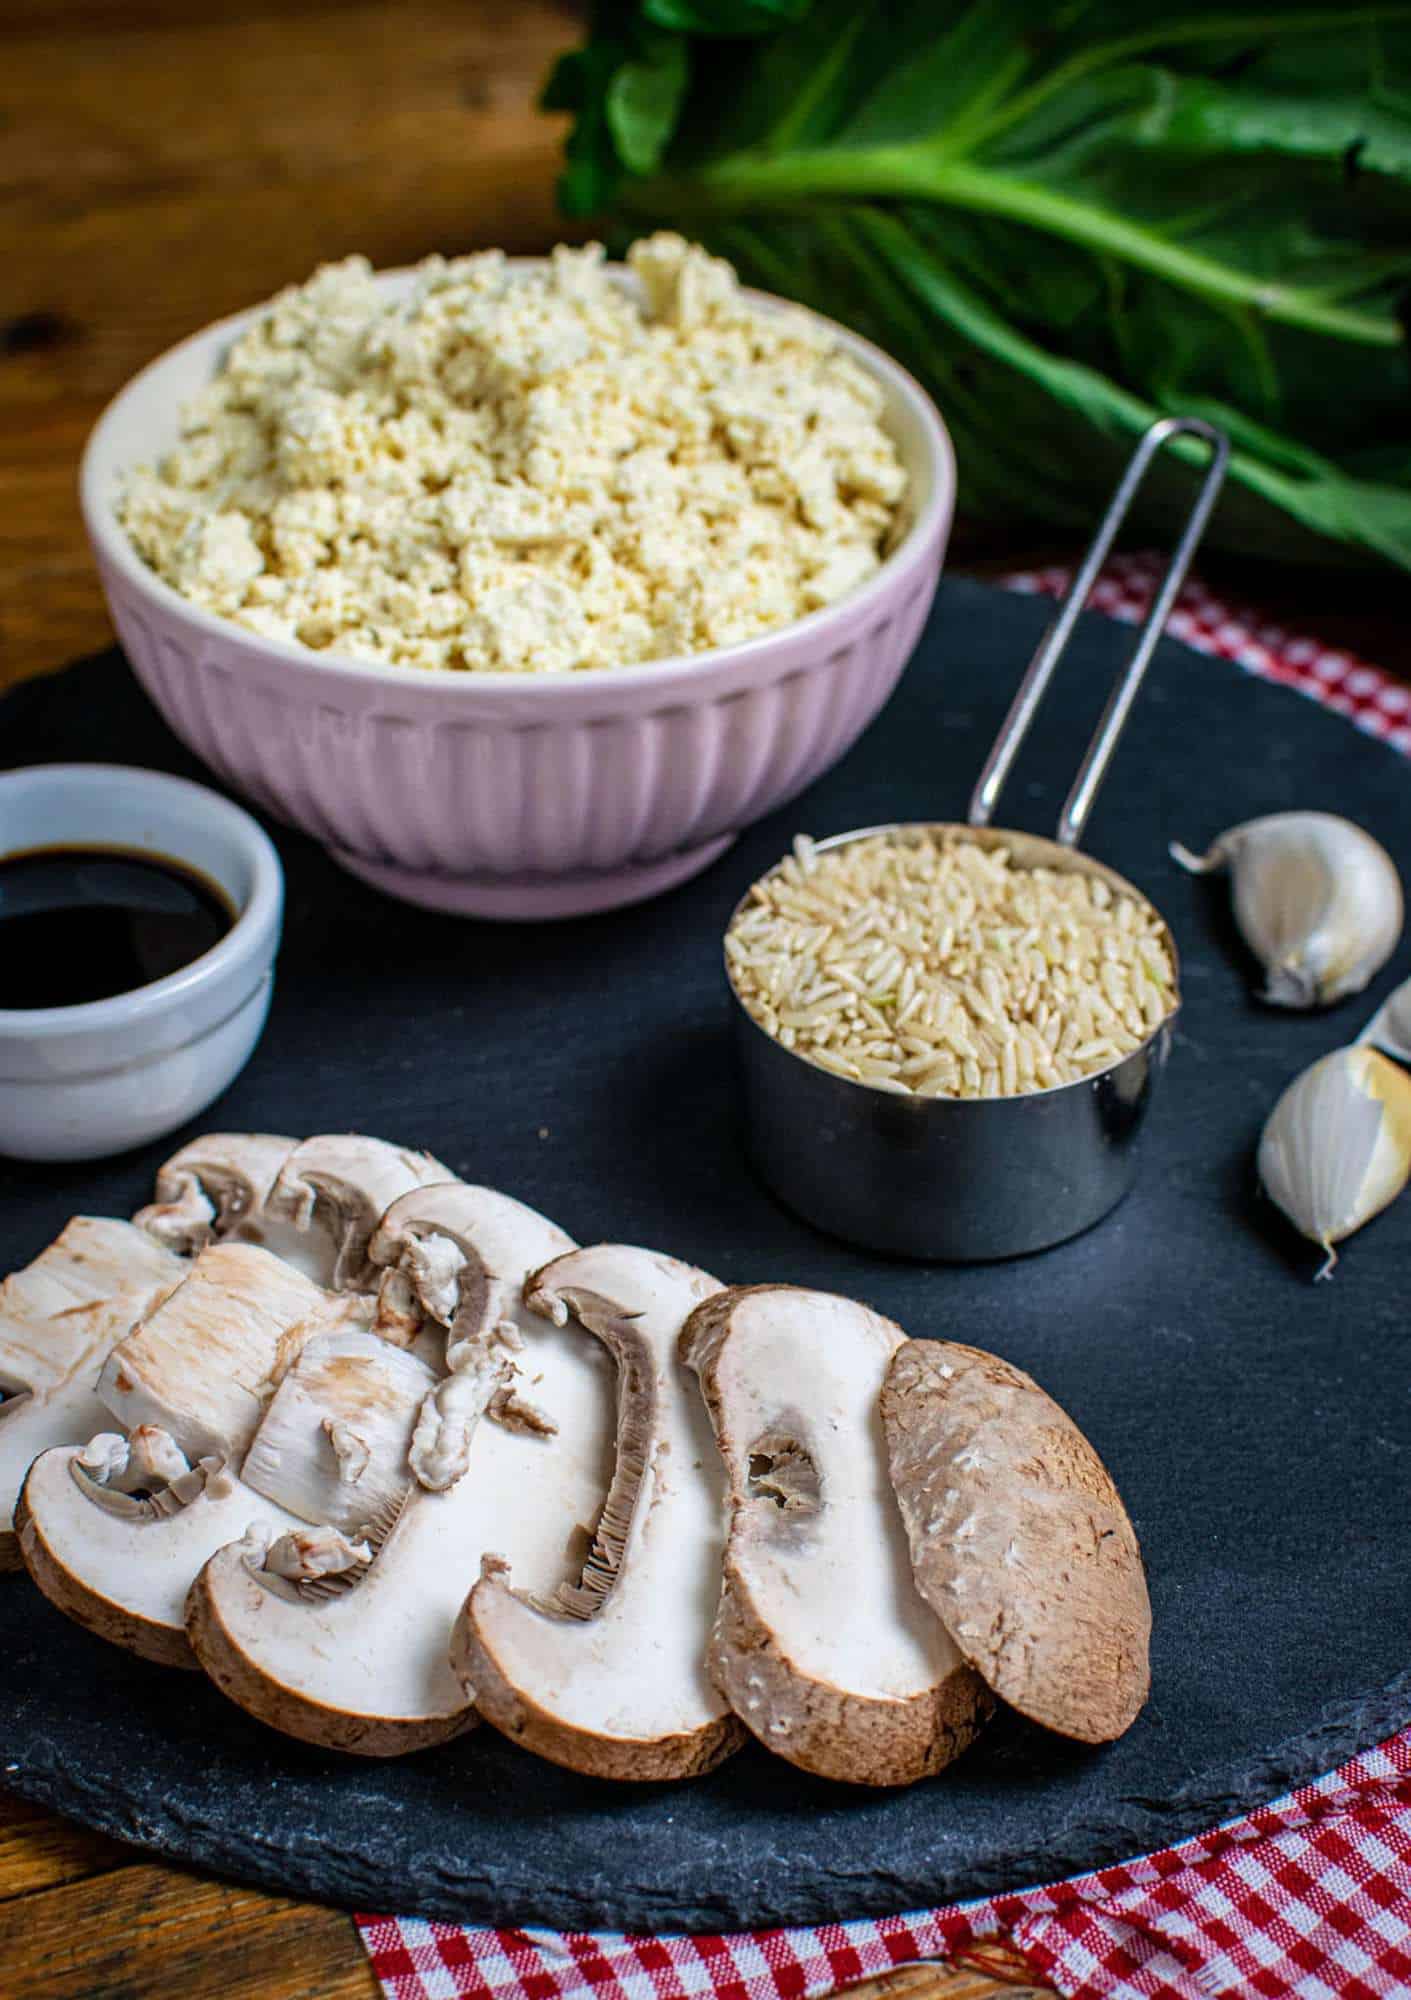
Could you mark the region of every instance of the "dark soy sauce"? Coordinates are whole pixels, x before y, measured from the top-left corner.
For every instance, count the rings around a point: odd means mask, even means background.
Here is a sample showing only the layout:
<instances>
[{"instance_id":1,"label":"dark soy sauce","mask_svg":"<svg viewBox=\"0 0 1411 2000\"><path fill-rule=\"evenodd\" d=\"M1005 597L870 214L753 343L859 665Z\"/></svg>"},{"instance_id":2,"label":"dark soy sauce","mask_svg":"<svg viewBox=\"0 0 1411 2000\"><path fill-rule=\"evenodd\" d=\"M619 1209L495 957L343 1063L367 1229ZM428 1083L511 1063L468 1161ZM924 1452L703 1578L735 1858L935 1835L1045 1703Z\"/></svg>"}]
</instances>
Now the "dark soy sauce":
<instances>
[{"instance_id":1,"label":"dark soy sauce","mask_svg":"<svg viewBox=\"0 0 1411 2000\"><path fill-rule=\"evenodd\" d=\"M235 917L222 892L195 871L164 856L118 848L53 847L0 856L0 1009L30 1009L81 1004L132 991L186 967L231 930Z\"/></svg>"}]
</instances>

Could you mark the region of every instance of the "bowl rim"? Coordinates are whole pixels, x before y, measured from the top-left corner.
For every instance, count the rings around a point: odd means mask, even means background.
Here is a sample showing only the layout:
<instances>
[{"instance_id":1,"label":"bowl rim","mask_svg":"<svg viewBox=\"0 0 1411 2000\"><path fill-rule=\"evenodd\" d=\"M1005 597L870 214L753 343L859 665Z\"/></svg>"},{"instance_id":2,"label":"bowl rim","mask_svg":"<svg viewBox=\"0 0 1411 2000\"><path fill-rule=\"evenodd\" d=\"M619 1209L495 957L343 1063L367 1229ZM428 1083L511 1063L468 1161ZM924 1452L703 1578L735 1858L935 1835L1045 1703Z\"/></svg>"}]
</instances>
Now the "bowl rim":
<instances>
[{"instance_id":1,"label":"bowl rim","mask_svg":"<svg viewBox=\"0 0 1411 2000\"><path fill-rule=\"evenodd\" d=\"M0 1045L12 1050L30 1043L50 1043L70 1035L128 1030L164 1015L175 1005L211 987L252 958L252 987L270 972L277 950L284 895L283 869L273 842L249 813L231 799L193 780L134 765L70 761L20 766L0 774L0 795L44 781L121 779L184 801L209 821L223 824L250 861L253 879L249 896L226 932L195 960L162 978L98 1000L33 1009L0 1009ZM131 1058L124 1058L112 1067L124 1067Z\"/></svg>"},{"instance_id":2,"label":"bowl rim","mask_svg":"<svg viewBox=\"0 0 1411 2000\"><path fill-rule=\"evenodd\" d=\"M566 687L670 687L740 663L767 665L778 656L822 639L841 618L864 615L948 527L954 511L958 476L953 443L937 405L913 375L873 342L809 307L754 288L741 287L742 295L766 311L802 311L832 333L844 350L907 407L916 423L931 473L931 492L874 574L839 599L789 623L731 645L624 666L529 671L425 669L375 661L268 637L192 604L146 564L116 517L113 488L98 472L97 459L130 399L191 348L231 340L270 307L269 299L212 322L162 352L133 375L107 403L88 435L79 465L78 496L86 529L98 563L109 562L160 616L178 619L200 635L251 648L268 658L329 676L349 675L382 686L446 689L453 699L479 691L494 699L496 691L534 701ZM374 281L383 287L412 280L418 266L398 266L373 272ZM507 257L513 267L544 267L548 257ZM625 264L607 265L619 282L636 283Z\"/></svg>"}]
</instances>

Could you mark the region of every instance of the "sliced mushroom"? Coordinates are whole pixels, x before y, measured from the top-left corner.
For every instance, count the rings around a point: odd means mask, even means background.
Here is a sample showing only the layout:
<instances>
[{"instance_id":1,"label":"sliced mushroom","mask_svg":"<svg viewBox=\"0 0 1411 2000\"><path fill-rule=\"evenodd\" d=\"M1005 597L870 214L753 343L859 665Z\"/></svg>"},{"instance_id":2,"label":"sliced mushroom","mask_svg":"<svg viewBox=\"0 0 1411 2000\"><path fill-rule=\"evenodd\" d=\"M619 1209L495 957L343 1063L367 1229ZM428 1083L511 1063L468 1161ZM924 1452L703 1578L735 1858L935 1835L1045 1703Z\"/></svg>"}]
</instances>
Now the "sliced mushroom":
<instances>
[{"instance_id":1,"label":"sliced mushroom","mask_svg":"<svg viewBox=\"0 0 1411 2000\"><path fill-rule=\"evenodd\" d=\"M394 1517L411 1482L408 1452L417 1412L436 1379L425 1363L364 1329L352 1327L310 1339L285 1375L262 1418L240 1469L242 1482L305 1521L335 1528L357 1539L370 1523Z\"/></svg>"},{"instance_id":2,"label":"sliced mushroom","mask_svg":"<svg viewBox=\"0 0 1411 2000\"><path fill-rule=\"evenodd\" d=\"M151 1423L169 1432L192 1460L209 1455L237 1464L249 1447L271 1395L293 1359L314 1334L371 1317L371 1300L334 1296L267 1250L248 1243L214 1242L200 1252L182 1282L111 1350L97 1383L98 1399L126 1427Z\"/></svg>"},{"instance_id":3,"label":"sliced mushroom","mask_svg":"<svg viewBox=\"0 0 1411 2000\"><path fill-rule=\"evenodd\" d=\"M881 1402L892 1476L910 1542L912 1566L920 1591L991 1688L1025 1716L1083 1743L1110 1741L1131 1725L1149 1693L1150 1608L1138 1540L1103 1462L1071 1419L1028 1375L992 1354L954 1343L909 1340L893 1357Z\"/></svg>"},{"instance_id":4,"label":"sliced mushroom","mask_svg":"<svg viewBox=\"0 0 1411 2000\"><path fill-rule=\"evenodd\" d=\"M519 1357L527 1327L521 1293L527 1275L574 1245L555 1223L523 1204L492 1189L455 1182L424 1187L402 1197L386 1211L370 1243L370 1260L382 1269L377 1326L407 1317L409 1300L446 1329L445 1356L447 1379L438 1385L422 1413L410 1456L417 1479L431 1490L446 1490L464 1471L475 1426L483 1413L502 1423L551 1432L556 1420L551 1407L541 1408L528 1394Z\"/></svg>"},{"instance_id":5,"label":"sliced mushroom","mask_svg":"<svg viewBox=\"0 0 1411 2000\"><path fill-rule=\"evenodd\" d=\"M410 1151L359 1134L329 1134L304 1140L285 1160L259 1218L243 1232L281 1255L290 1255L312 1235L321 1235L329 1246L330 1261L323 1275L333 1290L370 1290L378 1275L368 1256L368 1244L384 1213L397 1199L416 1187L455 1181L453 1173L429 1154Z\"/></svg>"},{"instance_id":6,"label":"sliced mushroom","mask_svg":"<svg viewBox=\"0 0 1411 2000\"><path fill-rule=\"evenodd\" d=\"M335 1527L299 1528L272 1539L254 1529L245 1537L246 1545L256 1544L261 1551L261 1567L269 1577L304 1585L319 1584L349 1576L371 1563L374 1549L367 1540L352 1541Z\"/></svg>"},{"instance_id":7,"label":"sliced mushroom","mask_svg":"<svg viewBox=\"0 0 1411 2000\"><path fill-rule=\"evenodd\" d=\"M65 1445L45 1451L29 1469L16 1509L18 1539L25 1564L40 1589L61 1611L96 1634L161 1665L196 1666L184 1632L184 1605L191 1581L212 1553L260 1522L271 1535L298 1528L302 1524L234 1479L216 1457L191 1464L168 1434L142 1426L128 1437L102 1433L85 1445Z\"/></svg>"},{"instance_id":8,"label":"sliced mushroom","mask_svg":"<svg viewBox=\"0 0 1411 2000\"><path fill-rule=\"evenodd\" d=\"M106 1422L106 1413L93 1390L96 1377L109 1352L185 1275L190 1266L129 1223L82 1216L73 1218L38 1258L0 1284L0 1568L16 1567L20 1558L12 1530L13 1508L26 1471L38 1454L57 1444L79 1441Z\"/></svg>"},{"instance_id":9,"label":"sliced mushroom","mask_svg":"<svg viewBox=\"0 0 1411 2000\"><path fill-rule=\"evenodd\" d=\"M280 1170L298 1143L294 1138L266 1134L218 1133L204 1135L184 1146L157 1171L154 1202L136 1213L133 1222L169 1250L192 1256L215 1239L237 1234L262 1214Z\"/></svg>"},{"instance_id":10,"label":"sliced mushroom","mask_svg":"<svg viewBox=\"0 0 1411 2000\"><path fill-rule=\"evenodd\" d=\"M677 1364L676 1343L686 1314L719 1286L699 1270L644 1249L605 1245L564 1254L534 1276L525 1293L530 1308L561 1325L574 1318L602 1341L618 1365L618 1434L614 1482L578 1580L549 1595L494 1543L456 1627L451 1650L457 1671L482 1714L502 1732L556 1763L594 1775L625 1779L669 1779L707 1771L738 1747L743 1732L704 1670L710 1622L719 1592L722 1511L720 1470L701 1408Z\"/></svg>"},{"instance_id":11,"label":"sliced mushroom","mask_svg":"<svg viewBox=\"0 0 1411 2000\"><path fill-rule=\"evenodd\" d=\"M384 1209L406 1190L428 1183L455 1179L435 1158L357 1134L325 1134L301 1142L275 1134L206 1134L184 1147L158 1170L155 1202L137 1213L136 1222L166 1246L193 1253L222 1238L258 1243L316 1280L340 1290L370 1288L375 1276L366 1260L367 1242ZM404 1332L408 1343L419 1321Z\"/></svg>"},{"instance_id":12,"label":"sliced mushroom","mask_svg":"<svg viewBox=\"0 0 1411 2000\"><path fill-rule=\"evenodd\" d=\"M191 1584L213 1553L241 1537L271 1544L277 1574L323 1577L372 1559L363 1535L385 1533L411 1482L405 1454L413 1422L431 1377L424 1364L355 1327L311 1338L297 1355L268 1406L237 1480L217 1454L192 1463L168 1430L145 1423L126 1435L102 1433L81 1449L47 1453L25 1488L24 1559L47 1596L77 1621L135 1652L165 1664L195 1665L185 1631L185 1604ZM263 1262L268 1253L230 1244L201 1253L211 1263L223 1249Z\"/></svg>"},{"instance_id":13,"label":"sliced mushroom","mask_svg":"<svg viewBox=\"0 0 1411 2000\"><path fill-rule=\"evenodd\" d=\"M543 1436L486 1424L476 1429L465 1472L447 1491L432 1492L416 1485L371 1560L311 1583L292 1583L278 1572L289 1563L259 1538L221 1551L206 1565L190 1595L187 1630L201 1663L230 1698L270 1725L316 1744L380 1757L444 1742L475 1723L472 1705L448 1661L451 1627L487 1550L501 1551L536 1589L549 1595L570 1576L603 1506L612 1461L613 1383L607 1355L576 1329L537 1325L526 1336L520 1366L558 1422L553 1436ZM305 1539L293 1552L297 1564L306 1561L311 1546Z\"/></svg>"},{"instance_id":14,"label":"sliced mushroom","mask_svg":"<svg viewBox=\"0 0 1411 2000\"><path fill-rule=\"evenodd\" d=\"M891 1356L905 1338L897 1325L850 1299L781 1285L724 1291L694 1311L682 1334L681 1356L698 1373L730 1484L730 1515L720 1603L709 1651L710 1672L734 1710L767 1748L820 1776L876 1785L908 1784L943 1767L972 1741L994 1704L913 1585L902 1521L890 1484L877 1401Z\"/></svg>"}]
</instances>

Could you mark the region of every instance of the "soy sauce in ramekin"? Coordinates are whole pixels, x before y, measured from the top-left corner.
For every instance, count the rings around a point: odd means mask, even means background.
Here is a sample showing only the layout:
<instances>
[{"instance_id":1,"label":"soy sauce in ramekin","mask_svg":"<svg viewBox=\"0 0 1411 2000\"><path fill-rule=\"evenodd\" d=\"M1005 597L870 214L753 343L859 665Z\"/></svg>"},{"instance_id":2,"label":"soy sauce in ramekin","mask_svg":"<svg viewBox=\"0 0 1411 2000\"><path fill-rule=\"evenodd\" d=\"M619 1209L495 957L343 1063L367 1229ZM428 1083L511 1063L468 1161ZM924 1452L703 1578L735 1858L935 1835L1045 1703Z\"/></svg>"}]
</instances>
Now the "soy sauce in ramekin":
<instances>
[{"instance_id":1,"label":"soy sauce in ramekin","mask_svg":"<svg viewBox=\"0 0 1411 2000\"><path fill-rule=\"evenodd\" d=\"M82 1004L130 992L185 968L216 944L234 926L235 914L221 890L191 867L163 855L119 847L51 847L26 850L0 857L0 1009L34 1009Z\"/></svg>"}]
</instances>

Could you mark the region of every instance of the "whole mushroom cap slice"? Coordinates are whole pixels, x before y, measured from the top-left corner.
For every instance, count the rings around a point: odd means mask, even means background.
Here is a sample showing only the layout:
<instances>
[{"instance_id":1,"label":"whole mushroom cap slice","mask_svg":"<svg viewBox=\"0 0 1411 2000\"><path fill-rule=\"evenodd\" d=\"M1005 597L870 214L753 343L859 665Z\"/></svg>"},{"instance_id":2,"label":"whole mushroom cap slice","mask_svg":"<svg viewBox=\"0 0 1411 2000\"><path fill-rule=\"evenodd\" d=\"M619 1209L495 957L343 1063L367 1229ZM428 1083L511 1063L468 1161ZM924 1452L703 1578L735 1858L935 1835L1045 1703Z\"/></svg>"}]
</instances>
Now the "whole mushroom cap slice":
<instances>
[{"instance_id":1,"label":"whole mushroom cap slice","mask_svg":"<svg viewBox=\"0 0 1411 2000\"><path fill-rule=\"evenodd\" d=\"M851 1299L782 1285L723 1291L693 1312L681 1336L681 1356L697 1372L729 1480L730 1516L719 1611L710 1643L710 1672L740 1718L768 1749L819 1776L874 1785L905 1785L942 1768L972 1741L994 1704L913 1584L902 1520L891 1489L877 1400L892 1356L905 1339L897 1325Z\"/></svg>"},{"instance_id":2,"label":"whole mushroom cap slice","mask_svg":"<svg viewBox=\"0 0 1411 2000\"><path fill-rule=\"evenodd\" d=\"M283 1164L299 1143L295 1138L272 1134L212 1133L190 1141L158 1169L153 1202L137 1212L132 1221L165 1248L191 1256L212 1241L241 1232L261 1215Z\"/></svg>"},{"instance_id":3,"label":"whole mushroom cap slice","mask_svg":"<svg viewBox=\"0 0 1411 2000\"><path fill-rule=\"evenodd\" d=\"M190 1266L132 1224L116 1220L79 1216L32 1262L0 1283L0 1569L18 1566L20 1553L12 1531L13 1509L26 1472L37 1455L55 1445L80 1442L105 1425L108 1417L93 1388L99 1371L114 1346L183 1279Z\"/></svg>"},{"instance_id":4,"label":"whole mushroom cap slice","mask_svg":"<svg viewBox=\"0 0 1411 2000\"><path fill-rule=\"evenodd\" d=\"M501 1550L537 1589L549 1594L570 1575L603 1505L611 1459L613 1408L611 1369L579 1331L538 1325L527 1342L522 1365L558 1424L552 1436L483 1423L476 1429L465 1473L444 1492L414 1486L366 1569L349 1571L346 1583L299 1587L269 1573L259 1544L229 1546L213 1556L194 1584L186 1612L189 1637L202 1665L221 1689L250 1713L279 1730L317 1745L386 1757L444 1742L475 1724L474 1710L447 1657L451 1628L486 1551Z\"/></svg>"},{"instance_id":5,"label":"whole mushroom cap slice","mask_svg":"<svg viewBox=\"0 0 1411 2000\"><path fill-rule=\"evenodd\" d=\"M527 1332L538 1323L527 1317L521 1296L527 1275L574 1245L559 1226L518 1200L486 1187L452 1182L422 1187L398 1199L383 1216L369 1244L369 1259L381 1269L378 1326L414 1319L421 1312L445 1329L444 1359L448 1376L427 1398L412 1445L410 1465L422 1485L443 1491L464 1472L475 1427L485 1412L500 1421L555 1424L552 1408L539 1413L516 1356Z\"/></svg>"},{"instance_id":6,"label":"whole mushroom cap slice","mask_svg":"<svg viewBox=\"0 0 1411 2000\"><path fill-rule=\"evenodd\" d=\"M282 1256L296 1258L301 1247L315 1241L327 1263L315 1273L335 1290L370 1290L376 1286L377 1272L368 1255L369 1242L387 1209L410 1189L456 1180L450 1169L427 1153L411 1151L361 1134L324 1134L303 1141L286 1158L259 1216L246 1225L244 1233Z\"/></svg>"},{"instance_id":7,"label":"whole mushroom cap slice","mask_svg":"<svg viewBox=\"0 0 1411 2000\"><path fill-rule=\"evenodd\" d=\"M631 1246L601 1245L561 1256L531 1279L525 1294L531 1309L555 1321L575 1321L600 1339L618 1365L617 1455L612 1487L579 1579L550 1597L512 1563L491 1557L466 1604L451 1644L455 1666L482 1715L503 1733L549 1760L591 1775L628 1780L681 1778L709 1770L740 1745L740 1726L705 1671L705 1651L719 1585L722 1533L721 1478L704 1413L677 1363L676 1342L688 1312L719 1287L707 1274L663 1255Z\"/></svg>"},{"instance_id":8,"label":"whole mushroom cap slice","mask_svg":"<svg viewBox=\"0 0 1411 2000\"><path fill-rule=\"evenodd\" d=\"M300 1525L291 1515L242 1485L212 1460L177 1479L170 1512L105 1488L103 1480L84 1467L90 1446L66 1445L45 1451L29 1469L16 1510L17 1531L24 1562L36 1584L59 1610L95 1634L160 1665L196 1667L184 1630L184 1607L190 1583L213 1552L258 1523L277 1534Z\"/></svg>"},{"instance_id":9,"label":"whole mushroom cap slice","mask_svg":"<svg viewBox=\"0 0 1411 2000\"><path fill-rule=\"evenodd\" d=\"M893 1482L907 1528L916 1583L968 1659L998 1695L1025 1716L1065 1736L1090 1744L1112 1740L1129 1728L1149 1694L1150 1605L1138 1542L1115 1485L1095 1450L1070 1418L1026 1373L990 1353L955 1343L911 1340L896 1351L880 1403Z\"/></svg>"}]
</instances>

